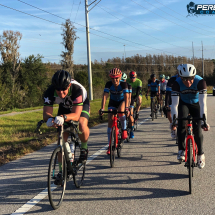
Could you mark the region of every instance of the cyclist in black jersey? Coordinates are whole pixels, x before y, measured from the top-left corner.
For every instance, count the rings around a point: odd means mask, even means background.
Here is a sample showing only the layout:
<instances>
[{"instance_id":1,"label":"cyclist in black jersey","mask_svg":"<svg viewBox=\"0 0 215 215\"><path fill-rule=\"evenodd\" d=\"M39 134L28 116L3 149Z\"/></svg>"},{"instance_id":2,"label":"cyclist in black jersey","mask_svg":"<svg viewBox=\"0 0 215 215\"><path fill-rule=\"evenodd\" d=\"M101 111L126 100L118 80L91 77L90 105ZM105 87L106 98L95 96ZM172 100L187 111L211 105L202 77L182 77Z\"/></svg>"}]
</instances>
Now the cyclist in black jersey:
<instances>
[{"instance_id":1,"label":"cyclist in black jersey","mask_svg":"<svg viewBox=\"0 0 215 215\"><path fill-rule=\"evenodd\" d=\"M64 130L65 129L69 128L69 121L73 120L74 121L79 121L79 137L81 141L81 148L80 161L84 163L87 159L88 151L87 141L88 143L89 133L88 122L90 114L90 107L89 100L87 97L87 92L85 88L79 83L71 78L70 74L66 71L60 70L53 75L52 80L52 85L45 91L44 95L44 99L43 118L46 123L48 127L55 127L64 126ZM58 113L54 120L53 113L53 104L59 104ZM67 141L68 137L68 133L64 132L64 141ZM60 171L62 171L62 165L60 159L61 156L59 156ZM58 176L61 177L61 175Z\"/></svg>"}]
</instances>

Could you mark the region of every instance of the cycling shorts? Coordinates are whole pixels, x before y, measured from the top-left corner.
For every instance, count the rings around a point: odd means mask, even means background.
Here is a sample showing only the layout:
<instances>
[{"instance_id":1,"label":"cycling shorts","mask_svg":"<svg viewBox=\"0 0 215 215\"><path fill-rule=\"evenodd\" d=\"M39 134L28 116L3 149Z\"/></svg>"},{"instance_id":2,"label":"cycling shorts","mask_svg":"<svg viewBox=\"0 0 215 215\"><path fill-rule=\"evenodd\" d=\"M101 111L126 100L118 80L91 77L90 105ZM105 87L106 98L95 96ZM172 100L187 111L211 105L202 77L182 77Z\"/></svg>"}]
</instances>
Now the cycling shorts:
<instances>
[{"instance_id":1,"label":"cycling shorts","mask_svg":"<svg viewBox=\"0 0 215 215\"><path fill-rule=\"evenodd\" d=\"M115 101L110 99L109 102L108 106L108 110L113 109L118 109L118 108L120 105L124 100L120 101Z\"/></svg>"},{"instance_id":2,"label":"cycling shorts","mask_svg":"<svg viewBox=\"0 0 215 215\"><path fill-rule=\"evenodd\" d=\"M149 96L153 97L158 96L158 91L151 91L151 95Z\"/></svg>"},{"instance_id":3,"label":"cycling shorts","mask_svg":"<svg viewBox=\"0 0 215 215\"><path fill-rule=\"evenodd\" d=\"M161 90L160 94L165 95L166 93L166 91Z\"/></svg>"},{"instance_id":4,"label":"cycling shorts","mask_svg":"<svg viewBox=\"0 0 215 215\"><path fill-rule=\"evenodd\" d=\"M132 95L131 98L130 108L134 108L134 99Z\"/></svg>"}]
</instances>

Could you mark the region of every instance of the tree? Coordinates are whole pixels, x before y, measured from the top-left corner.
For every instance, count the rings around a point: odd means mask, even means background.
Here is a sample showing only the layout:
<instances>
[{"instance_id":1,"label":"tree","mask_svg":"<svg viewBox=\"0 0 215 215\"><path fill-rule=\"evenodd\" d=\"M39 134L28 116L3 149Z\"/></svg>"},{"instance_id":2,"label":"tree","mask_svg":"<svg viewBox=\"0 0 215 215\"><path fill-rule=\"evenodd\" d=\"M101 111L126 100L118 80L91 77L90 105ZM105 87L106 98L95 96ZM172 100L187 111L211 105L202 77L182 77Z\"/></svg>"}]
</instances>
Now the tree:
<instances>
[{"instance_id":1,"label":"tree","mask_svg":"<svg viewBox=\"0 0 215 215\"><path fill-rule=\"evenodd\" d=\"M70 74L72 78L74 78L73 65L73 60L74 46L74 42L77 38L75 29L76 29L69 19L67 19L65 23L64 25L63 23L63 33L61 34L63 37L63 41L62 43L66 51L62 51L61 57L64 58L61 60L61 64L63 68L63 69L67 70Z\"/></svg>"},{"instance_id":2,"label":"tree","mask_svg":"<svg viewBox=\"0 0 215 215\"><path fill-rule=\"evenodd\" d=\"M3 35L0 36L0 49L3 63L9 65L10 65L10 76L12 84L11 83L12 89L11 88L12 96L15 90L15 83L17 78L18 78L20 66L21 64L19 49L20 47L19 43L22 37L22 35L19 31L15 32L11 30L7 31L3 31Z\"/></svg>"}]
</instances>

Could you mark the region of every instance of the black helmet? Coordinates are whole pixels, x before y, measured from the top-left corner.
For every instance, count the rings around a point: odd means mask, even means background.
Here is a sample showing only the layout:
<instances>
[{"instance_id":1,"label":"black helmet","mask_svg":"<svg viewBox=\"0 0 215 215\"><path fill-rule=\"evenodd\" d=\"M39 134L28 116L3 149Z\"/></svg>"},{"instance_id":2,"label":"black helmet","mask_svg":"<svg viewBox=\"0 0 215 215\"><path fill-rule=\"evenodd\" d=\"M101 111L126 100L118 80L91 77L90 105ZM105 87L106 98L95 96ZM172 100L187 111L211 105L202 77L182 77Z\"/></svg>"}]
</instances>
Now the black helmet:
<instances>
[{"instance_id":1,"label":"black helmet","mask_svg":"<svg viewBox=\"0 0 215 215\"><path fill-rule=\"evenodd\" d=\"M52 80L52 84L55 88L55 89L60 91L61 90L66 90L68 87L71 81L71 77L69 73L67 71L63 70L59 70L53 75Z\"/></svg>"},{"instance_id":2,"label":"black helmet","mask_svg":"<svg viewBox=\"0 0 215 215\"><path fill-rule=\"evenodd\" d=\"M153 78L157 76L155 74L151 74L150 78Z\"/></svg>"}]
</instances>

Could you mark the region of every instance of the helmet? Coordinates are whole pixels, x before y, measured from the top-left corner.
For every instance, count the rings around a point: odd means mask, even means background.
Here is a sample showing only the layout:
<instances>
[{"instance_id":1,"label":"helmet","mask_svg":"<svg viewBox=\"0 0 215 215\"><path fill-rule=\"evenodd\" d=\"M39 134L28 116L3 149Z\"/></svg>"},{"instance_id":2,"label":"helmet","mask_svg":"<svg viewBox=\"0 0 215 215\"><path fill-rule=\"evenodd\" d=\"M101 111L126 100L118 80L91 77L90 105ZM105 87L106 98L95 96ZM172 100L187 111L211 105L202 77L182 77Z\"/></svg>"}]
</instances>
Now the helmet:
<instances>
[{"instance_id":1,"label":"helmet","mask_svg":"<svg viewBox=\"0 0 215 215\"><path fill-rule=\"evenodd\" d=\"M183 64L179 64L181 65L178 65L177 70L179 73L181 66L183 66Z\"/></svg>"},{"instance_id":2,"label":"helmet","mask_svg":"<svg viewBox=\"0 0 215 215\"><path fill-rule=\"evenodd\" d=\"M122 76L121 80L126 80L127 78L127 77L126 73L123 73Z\"/></svg>"},{"instance_id":3,"label":"helmet","mask_svg":"<svg viewBox=\"0 0 215 215\"><path fill-rule=\"evenodd\" d=\"M195 69L194 65L190 64L184 64L182 65L181 66L179 72L179 76L184 77L192 77L196 75L196 67Z\"/></svg>"},{"instance_id":4,"label":"helmet","mask_svg":"<svg viewBox=\"0 0 215 215\"><path fill-rule=\"evenodd\" d=\"M59 70L53 75L52 80L52 85L56 88L54 89L61 90L66 90L68 87L71 81L71 77L70 75L67 71L63 70Z\"/></svg>"},{"instance_id":5,"label":"helmet","mask_svg":"<svg viewBox=\"0 0 215 215\"><path fill-rule=\"evenodd\" d=\"M122 74L121 70L117 69L119 68L115 68L109 71L109 76L112 78L117 78L122 76Z\"/></svg>"},{"instance_id":6,"label":"helmet","mask_svg":"<svg viewBox=\"0 0 215 215\"><path fill-rule=\"evenodd\" d=\"M171 78L168 76L166 76L165 79L168 80Z\"/></svg>"},{"instance_id":7,"label":"helmet","mask_svg":"<svg viewBox=\"0 0 215 215\"><path fill-rule=\"evenodd\" d=\"M135 71L131 71L129 74L130 78L135 78L137 75Z\"/></svg>"},{"instance_id":8,"label":"helmet","mask_svg":"<svg viewBox=\"0 0 215 215\"><path fill-rule=\"evenodd\" d=\"M164 79L165 77L164 73L163 75L162 73L160 76L160 79Z\"/></svg>"},{"instance_id":9,"label":"helmet","mask_svg":"<svg viewBox=\"0 0 215 215\"><path fill-rule=\"evenodd\" d=\"M151 74L150 78L153 78L157 76L155 74Z\"/></svg>"}]
</instances>

